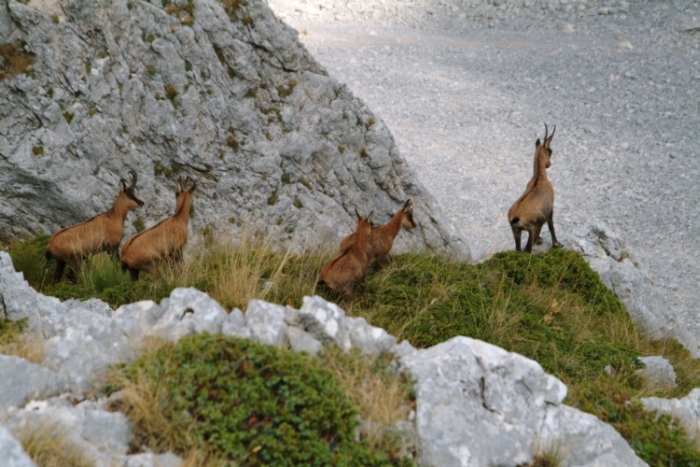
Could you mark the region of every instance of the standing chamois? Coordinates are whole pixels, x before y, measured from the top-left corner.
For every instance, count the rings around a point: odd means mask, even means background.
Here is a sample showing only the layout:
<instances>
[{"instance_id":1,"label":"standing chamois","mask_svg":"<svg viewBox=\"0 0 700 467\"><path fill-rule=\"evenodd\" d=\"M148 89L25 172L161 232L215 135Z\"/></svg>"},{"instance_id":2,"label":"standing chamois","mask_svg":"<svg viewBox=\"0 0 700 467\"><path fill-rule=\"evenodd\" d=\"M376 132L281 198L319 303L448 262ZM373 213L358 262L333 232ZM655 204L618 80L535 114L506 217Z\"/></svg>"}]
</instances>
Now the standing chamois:
<instances>
[{"instance_id":1,"label":"standing chamois","mask_svg":"<svg viewBox=\"0 0 700 467\"><path fill-rule=\"evenodd\" d=\"M416 224L413 217L412 199L408 199L403 206L392 218L387 224L379 226L372 227L371 234L367 251L368 261L376 259L380 268L390 264L392 260L389 253L393 245L394 240L400 231L402 226L411 229L415 228ZM356 232L343 239L340 248L341 252L351 245L356 240Z\"/></svg>"},{"instance_id":2,"label":"standing chamois","mask_svg":"<svg viewBox=\"0 0 700 467\"><path fill-rule=\"evenodd\" d=\"M154 274L159 263L164 260L171 259L179 260L188 236L188 226L191 203L191 197L197 187L194 181L189 189L184 189L181 177L178 181L178 190L176 194L176 206L174 215L163 220L151 227L129 238L122 248L121 255L122 271L129 270L132 282L138 280L139 270ZM184 183L186 184L192 179L188 178Z\"/></svg>"},{"instance_id":3,"label":"standing chamois","mask_svg":"<svg viewBox=\"0 0 700 467\"><path fill-rule=\"evenodd\" d=\"M71 270L70 275L73 280L82 259L96 253L103 251L116 255L118 247L123 235L123 224L130 209L143 206L144 202L137 198L134 190L137 180L137 174L131 170L132 179L131 185L127 186L123 178L119 181L121 189L111 209L81 223L60 230L53 234L47 245L45 255L47 259L55 258L56 266L53 278L54 284L61 280L66 264L70 264Z\"/></svg>"},{"instance_id":4,"label":"standing chamois","mask_svg":"<svg viewBox=\"0 0 700 467\"><path fill-rule=\"evenodd\" d=\"M543 224L547 222L552 238L553 247L558 248L562 246L556 238L553 222L554 191L552 185L547 176L546 169L550 167L552 151L550 145L556 129L555 125L551 135L547 136L548 131L546 123L544 141L541 145L539 138L536 142L536 149L534 161L534 173L523 195L513 204L508 213L509 222L513 232L517 251L521 251L521 232L526 229L529 233L528 241L525 249L525 253L531 253L534 244L542 244L540 234Z\"/></svg>"},{"instance_id":5,"label":"standing chamois","mask_svg":"<svg viewBox=\"0 0 700 467\"><path fill-rule=\"evenodd\" d=\"M343 301L348 302L352 300L355 281L359 281L364 291L365 285L364 281L368 262L367 252L369 239L372 230L371 225L372 211L366 218L362 218L356 210L358 222L355 234L356 240L346 247L339 255L324 266L319 277L318 284L323 284L342 293Z\"/></svg>"}]
</instances>

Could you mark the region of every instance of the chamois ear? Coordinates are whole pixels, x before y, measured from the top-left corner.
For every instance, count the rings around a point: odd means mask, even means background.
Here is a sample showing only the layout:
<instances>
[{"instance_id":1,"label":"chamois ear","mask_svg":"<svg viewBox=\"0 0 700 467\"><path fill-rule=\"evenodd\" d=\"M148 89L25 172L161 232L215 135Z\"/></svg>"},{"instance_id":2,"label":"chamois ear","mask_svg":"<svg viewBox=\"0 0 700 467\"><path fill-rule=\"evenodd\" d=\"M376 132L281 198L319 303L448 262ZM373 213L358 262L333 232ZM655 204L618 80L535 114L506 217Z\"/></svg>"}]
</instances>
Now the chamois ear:
<instances>
[{"instance_id":1,"label":"chamois ear","mask_svg":"<svg viewBox=\"0 0 700 467\"><path fill-rule=\"evenodd\" d=\"M412 209L412 200L410 199L408 199L405 203L403 207L404 211L408 211L408 210Z\"/></svg>"},{"instance_id":2,"label":"chamois ear","mask_svg":"<svg viewBox=\"0 0 700 467\"><path fill-rule=\"evenodd\" d=\"M183 178L179 177L177 183L177 193L179 194L183 189L182 183L182 179Z\"/></svg>"},{"instance_id":3,"label":"chamois ear","mask_svg":"<svg viewBox=\"0 0 700 467\"><path fill-rule=\"evenodd\" d=\"M362 217L359 213L356 207L355 210L355 211L357 219L359 222L362 218Z\"/></svg>"},{"instance_id":4,"label":"chamois ear","mask_svg":"<svg viewBox=\"0 0 700 467\"><path fill-rule=\"evenodd\" d=\"M374 211L373 211L367 216L366 221L371 224L371 219L373 215Z\"/></svg>"},{"instance_id":5,"label":"chamois ear","mask_svg":"<svg viewBox=\"0 0 700 467\"><path fill-rule=\"evenodd\" d=\"M539 147L541 143L539 138L538 138L535 144L537 148L538 147Z\"/></svg>"},{"instance_id":6,"label":"chamois ear","mask_svg":"<svg viewBox=\"0 0 700 467\"><path fill-rule=\"evenodd\" d=\"M191 180L192 184L189 190L188 191L191 195L196 189L196 182L192 180L188 177L189 180Z\"/></svg>"}]
</instances>

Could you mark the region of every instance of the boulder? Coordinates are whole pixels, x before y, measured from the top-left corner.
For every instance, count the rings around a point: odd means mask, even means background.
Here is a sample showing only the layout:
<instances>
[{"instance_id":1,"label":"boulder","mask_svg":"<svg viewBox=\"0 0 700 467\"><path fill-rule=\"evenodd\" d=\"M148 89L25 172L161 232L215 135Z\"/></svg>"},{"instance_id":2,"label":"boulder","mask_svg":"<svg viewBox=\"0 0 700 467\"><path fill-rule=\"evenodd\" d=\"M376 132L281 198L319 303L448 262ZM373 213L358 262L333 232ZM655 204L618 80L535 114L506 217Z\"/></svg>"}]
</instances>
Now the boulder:
<instances>
[{"instance_id":1,"label":"boulder","mask_svg":"<svg viewBox=\"0 0 700 467\"><path fill-rule=\"evenodd\" d=\"M652 356L648 357L640 357L639 359L645 366L645 368L637 370L636 373L644 378L649 386L656 388L675 387L676 385L676 374L673 367L666 358L659 356Z\"/></svg>"},{"instance_id":2,"label":"boulder","mask_svg":"<svg viewBox=\"0 0 700 467\"><path fill-rule=\"evenodd\" d=\"M227 319L227 313L219 304L205 293L193 288L177 288L172 291L168 299L164 299L159 306L164 311L151 330L151 334L165 340L174 342L185 336L205 332L212 334L221 333L222 325Z\"/></svg>"},{"instance_id":3,"label":"boulder","mask_svg":"<svg viewBox=\"0 0 700 467\"><path fill-rule=\"evenodd\" d=\"M688 395L680 399L667 399L655 397L642 398L641 400L646 411L655 411L659 414L663 414L670 415L678 420L686 432L689 440L695 440L700 433L700 388L695 388Z\"/></svg>"},{"instance_id":4,"label":"boulder","mask_svg":"<svg viewBox=\"0 0 700 467\"><path fill-rule=\"evenodd\" d=\"M285 318L286 314L285 307L265 302L261 300L250 300L245 314L246 326L250 331L250 337L253 339L263 343L279 347L284 344L285 328Z\"/></svg>"},{"instance_id":5,"label":"boulder","mask_svg":"<svg viewBox=\"0 0 700 467\"><path fill-rule=\"evenodd\" d=\"M50 370L42 366L15 356L0 355L0 420L4 419L8 409L12 407L22 407L32 399L43 398L61 393L69 388L65 377L61 374Z\"/></svg>"},{"instance_id":6,"label":"boulder","mask_svg":"<svg viewBox=\"0 0 700 467\"><path fill-rule=\"evenodd\" d=\"M386 125L342 84L330 77L299 42L297 32L276 18L264 0L237 3L236 11L226 12L220 0L196 0L191 11L169 11L163 3L138 0L60 0L61 21L20 2L9 1L0 18L0 33L13 43L25 42L24 51L34 56L33 73L16 75L0 82L0 240L52 232L87 219L112 207L121 179L134 169L140 177L135 192L147 204L127 215L126 237L172 214L177 178L190 176L198 183L190 222L192 230L234 235L252 231L270 235L280 249L316 248L321 242L335 242L355 229L354 208L366 213L374 209L377 221L385 222L407 198L413 199L415 218L421 227L398 236L395 248L439 250L469 259L469 249L407 165Z\"/></svg>"},{"instance_id":7,"label":"boulder","mask_svg":"<svg viewBox=\"0 0 700 467\"><path fill-rule=\"evenodd\" d=\"M659 340L670 338L676 339L687 348L694 358L700 357L699 341L683 322L681 317L668 308L667 303L659 287L655 285L647 271L634 262L633 257L622 237L602 222L595 222L586 229L577 229L572 236L572 248L582 254L591 267L598 273L607 287L613 291L637 325L641 327L651 338Z\"/></svg>"},{"instance_id":8,"label":"boulder","mask_svg":"<svg viewBox=\"0 0 700 467\"><path fill-rule=\"evenodd\" d=\"M285 335L292 351L297 352L297 353L304 352L314 355L321 353L323 349L323 345L309 333L296 327L290 326L285 326Z\"/></svg>"},{"instance_id":9,"label":"boulder","mask_svg":"<svg viewBox=\"0 0 700 467\"><path fill-rule=\"evenodd\" d=\"M317 339L325 344L335 344L347 351L351 346L351 342L345 316L345 312L336 304L329 302L318 296L308 297L303 297L303 304L299 312L299 319L306 330Z\"/></svg>"},{"instance_id":10,"label":"boulder","mask_svg":"<svg viewBox=\"0 0 700 467\"><path fill-rule=\"evenodd\" d=\"M3 465L5 467L36 467L36 465L28 455L27 455L19 441L13 437L6 427L0 424L0 453L2 453Z\"/></svg>"}]
</instances>

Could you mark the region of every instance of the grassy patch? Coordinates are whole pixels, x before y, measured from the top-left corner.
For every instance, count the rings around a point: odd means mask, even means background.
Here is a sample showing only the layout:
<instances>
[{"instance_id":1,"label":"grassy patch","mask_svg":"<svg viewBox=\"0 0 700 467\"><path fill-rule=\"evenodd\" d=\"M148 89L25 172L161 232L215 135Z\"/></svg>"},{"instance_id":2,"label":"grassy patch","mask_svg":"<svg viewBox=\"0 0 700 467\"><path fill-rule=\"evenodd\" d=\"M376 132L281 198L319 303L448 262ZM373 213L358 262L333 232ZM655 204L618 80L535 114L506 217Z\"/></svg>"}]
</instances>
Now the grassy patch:
<instances>
[{"instance_id":1,"label":"grassy patch","mask_svg":"<svg viewBox=\"0 0 700 467\"><path fill-rule=\"evenodd\" d=\"M154 352L147 354L129 368L115 371L110 378L111 390L125 389L126 396L118 408L126 413L135 425L134 443L159 451L169 449L182 454L195 450L223 461L232 461L242 466L276 465L281 466L311 465L316 466L392 466L386 454L372 449L366 441L356 442L354 430L359 423L356 410L332 374L313 358L246 340L204 334L183 339L176 345L169 344Z\"/></svg>"},{"instance_id":2,"label":"grassy patch","mask_svg":"<svg viewBox=\"0 0 700 467\"><path fill-rule=\"evenodd\" d=\"M638 399L645 396L684 397L693 387L700 387L700 364L676 341L651 341L641 334L612 292L608 290L580 256L570 251L555 250L543 255L528 255L511 252L500 253L480 265L459 264L439 257L409 254L395 256L393 264L382 270L368 272L368 294L359 296L346 308L349 315L365 317L369 322L418 347L428 347L457 335L464 335L483 340L538 361L546 371L564 381L570 389L566 403L596 415L616 427L640 456L652 465L671 465L665 461L682 462L673 465L700 465L700 458L692 446L680 442L684 435L682 430L667 423L654 423L655 415L640 411ZM250 299L255 298L300 307L303 296L316 293L315 282L322 265L336 252L326 251L304 256L289 253L272 254L272 243L247 236L236 242L214 240L205 245L191 240L182 263L163 266L156 280L147 276L132 285L118 267L102 254L99 265L94 258L79 276L79 284L48 287L44 284L52 266L42 259L46 236L9 247L17 268L26 272L31 284L44 292L64 298L100 297L113 305L144 299L160 300L178 286L193 286L208 293L226 308L245 308ZM647 387L634 373L640 366L637 356L662 355L671 361L677 373L678 388L661 390ZM101 267L118 271L101 281L94 279ZM340 298L321 290L331 301ZM604 370L609 364L612 369L612 376Z\"/></svg>"},{"instance_id":3,"label":"grassy patch","mask_svg":"<svg viewBox=\"0 0 700 467\"><path fill-rule=\"evenodd\" d=\"M19 440L25 451L38 467L54 467L58 466L81 467L91 467L95 464L95 460L89 457L77 446L64 435L62 427L58 426L43 425L38 427L25 427L21 431L14 433L15 437Z\"/></svg>"},{"instance_id":4,"label":"grassy patch","mask_svg":"<svg viewBox=\"0 0 700 467\"><path fill-rule=\"evenodd\" d=\"M27 73L32 72L34 61L34 54L24 52L25 42L20 41L15 43L8 43L0 45L0 56L3 60L0 60L0 81L7 79L16 74Z\"/></svg>"}]
</instances>

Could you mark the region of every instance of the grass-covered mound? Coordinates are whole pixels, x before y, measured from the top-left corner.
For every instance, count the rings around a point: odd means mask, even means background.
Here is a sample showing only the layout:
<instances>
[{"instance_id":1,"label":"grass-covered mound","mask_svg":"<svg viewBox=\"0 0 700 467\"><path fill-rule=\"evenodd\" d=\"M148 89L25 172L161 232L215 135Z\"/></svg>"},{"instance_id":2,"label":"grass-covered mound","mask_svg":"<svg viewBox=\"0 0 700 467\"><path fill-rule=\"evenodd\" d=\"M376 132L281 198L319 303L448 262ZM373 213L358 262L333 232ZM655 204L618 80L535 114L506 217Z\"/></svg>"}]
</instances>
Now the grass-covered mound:
<instances>
[{"instance_id":1,"label":"grass-covered mound","mask_svg":"<svg viewBox=\"0 0 700 467\"><path fill-rule=\"evenodd\" d=\"M148 446L158 451L169 449L187 457L193 452L205 453L211 465L217 465L216 461L231 462L241 466L379 466L402 465L399 460L391 464L386 453L371 449L366 441L355 441L355 429L360 423L358 413L332 373L324 368L317 359L242 339L203 334L186 338L147 354L130 367L115 371L111 376L108 391L124 390L125 396L122 408L135 423L135 444ZM157 414L144 414L144 406L165 407ZM143 393L151 394L151 400L144 404Z\"/></svg>"},{"instance_id":2,"label":"grass-covered mound","mask_svg":"<svg viewBox=\"0 0 700 467\"><path fill-rule=\"evenodd\" d=\"M566 403L596 415L610 423L626 438L637 454L652 465L700 465L700 457L680 429L640 409L639 398L647 396L683 397L694 387L700 387L700 363L675 341L650 341L639 331L614 295L578 254L564 250L555 250L543 255L527 255L512 251L498 254L480 265L461 264L439 257L412 254L395 256L393 264L381 271L370 270L368 274L368 293L346 307L348 314L367 318L369 322L418 347L428 347L457 335L474 337L534 359L548 372L562 379L570 388ZM327 290L316 291L314 284L319 271L332 252L315 256L278 255L271 253L268 245L245 241L236 246L211 241L190 250L181 265L165 266L156 280L147 276L132 285L116 263L104 255L94 256L82 270L77 284L46 285L54 267L43 258L45 236L9 248L16 268L25 272L30 283L40 291L63 298L99 297L114 305L146 298L160 300L176 286L194 286L207 292L224 306L245 308L248 299L257 298L300 306L303 296L320 292L333 300L340 298ZM637 356L663 355L672 362L678 377L678 387L661 390L646 387L634 372L639 366Z\"/></svg>"}]
</instances>

